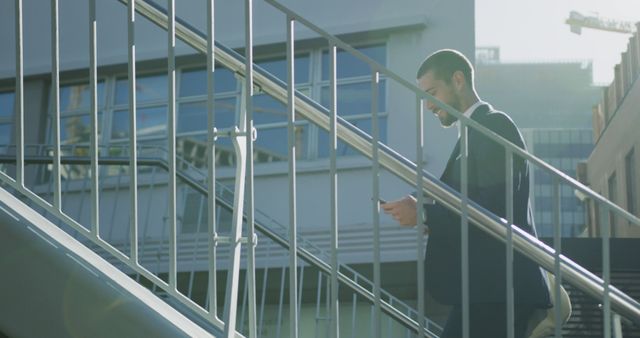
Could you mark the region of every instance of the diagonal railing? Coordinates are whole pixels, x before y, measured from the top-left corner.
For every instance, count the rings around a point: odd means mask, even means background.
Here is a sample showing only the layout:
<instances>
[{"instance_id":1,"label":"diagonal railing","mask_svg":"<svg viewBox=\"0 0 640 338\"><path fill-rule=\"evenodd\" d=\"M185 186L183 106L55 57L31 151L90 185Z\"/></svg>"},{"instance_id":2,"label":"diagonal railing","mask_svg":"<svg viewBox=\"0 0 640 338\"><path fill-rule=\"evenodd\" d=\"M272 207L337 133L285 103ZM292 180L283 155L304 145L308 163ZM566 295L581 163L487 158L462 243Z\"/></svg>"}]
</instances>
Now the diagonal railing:
<instances>
[{"instance_id":1,"label":"diagonal railing","mask_svg":"<svg viewBox=\"0 0 640 338\"><path fill-rule=\"evenodd\" d=\"M438 202L464 216L462 222L469 221L496 238L507 243L507 247L517 250L560 278L595 298L603 300L605 327L611 323L611 309L635 322L640 322L640 304L610 284L610 265L608 245L608 222L603 223L603 261L603 279L584 269L560 253L560 239L557 230L554 236L555 250L515 226L505 226L506 222L454 190L443 184L432 175L419 169L415 164L384 145L380 143L377 155L380 166L410 184L417 184L424 193L432 197ZM476 130L504 147L509 157L518 156L546 171L556 179L555 184L563 183L583 193L608 211L616 214L640 227L640 220L636 217L550 165L474 121L402 78L284 6L274 1L265 0L285 14L287 27L293 21L302 24L324 38L333 51L330 60L335 58L335 47L348 52L369 65L373 75L379 74L391 79L416 96L418 116L422 114L421 108L423 100L429 100L459 119L465 135L468 128ZM372 138L342 119L316 103L295 90L295 98L290 99L286 84L255 66L254 83L277 100L295 106L295 111L306 119L328 131L332 130L332 117L335 121L335 136L369 158L374 158ZM215 51L217 61L240 75L244 73L243 57L217 43ZM178 37L200 52L206 52L204 35L183 23L177 23L176 32ZM164 29L168 21L162 11L141 0L138 7L140 13ZM294 34L290 32L287 36L287 46L293 46ZM466 151L467 142L461 142L462 152ZM293 63L289 60L288 67L292 71ZM335 84L335 74L332 74L332 84ZM463 164L463 178L467 174ZM463 244L463 258L467 251ZM556 228L561 227L557 218ZM418 304L422 303L425 299L419 299ZM423 278L422 274L418 274L418 279ZM335 108L335 94L333 98Z\"/></svg>"},{"instance_id":2,"label":"diagonal railing","mask_svg":"<svg viewBox=\"0 0 640 338\"><path fill-rule=\"evenodd\" d=\"M418 314L416 310L401 300L385 290L381 288L379 298L382 312L409 329L416 330ZM338 279L340 283L371 303L375 303L374 286L373 282L346 264L339 263L338 272ZM296 255L309 264L327 275L331 275L330 254L301 235L297 235ZM255 226L257 231L266 236L287 251L291 246L288 240L288 228L260 210L256 209ZM201 195L207 197L207 174L180 156L176 156L176 177ZM167 149L159 146L138 146L139 152L147 155L137 157L138 166L146 166L157 167L169 173L169 164L166 159L168 155ZM25 165L50 165L54 162L51 157L46 155L38 156L29 154L49 154L53 151L46 145L27 145L27 148L33 148L25 156ZM105 152L107 150L121 154L120 156L101 156L98 161L100 166L109 166L113 165L128 166L127 146L98 147ZM232 211L234 191L225 185L218 182L216 186L216 205L228 211ZM85 156L62 156L60 165L91 165L90 158ZM425 317L423 326L433 336L443 330L439 325ZM70 145L61 147L61 153L66 154L75 154L80 152L76 149L86 149L87 146ZM15 157L6 155L0 155L0 164L15 164ZM89 178L85 178L82 186L84 187ZM67 192L69 187L64 187L63 192ZM6 147L7 152L14 147ZM244 216L243 221L248 221Z\"/></svg>"},{"instance_id":3,"label":"diagonal railing","mask_svg":"<svg viewBox=\"0 0 640 338\"><path fill-rule=\"evenodd\" d=\"M582 291L603 301L605 329L605 337L610 334L611 312L616 312L636 323L640 323L640 304L610 284L609 227L607 212L618 215L639 227L640 220L583 185L438 100L287 8L274 1L265 0L285 14L287 27L288 83L284 83L252 63L252 0L246 0L246 58L213 41L213 2L208 6L209 30L205 35L175 18L171 9L170 14L143 0L130 1L120 0L128 6L128 47L131 147L129 162L135 167L137 163L135 129L135 11L168 31L169 42L176 36L209 57L209 141L214 140L212 75L214 60L245 77L245 113L251 110L251 93L254 85L288 106L290 127L296 113L329 132L331 136L332 222L331 264L324 264L331 277L330 287L332 336L338 336L338 283L341 279L337 258L337 176L335 151L338 138L374 161L374 178L381 167L432 197L438 202L462 215L463 257L467 256L466 234L469 222L496 238L507 243L507 255L515 249ZM462 194L445 185L421 168L422 162L419 157L416 165L378 141L376 133L371 137L337 115L336 54L338 47L370 65L373 82L382 74L416 96L416 118L421 128L423 100L428 100L458 118L462 126L462 154L467 150L466 135L469 127L504 146L507 160L517 155L553 175L556 192L561 182L587 195L603 209L603 280L561 255L559 231L555 232L553 249L505 220L494 215L467 198L466 184L462 184ZM233 324L237 291L228 291L224 321L218 318L215 311L202 309L176 291L175 268L171 269L168 284L139 265L137 254L137 185L135 177L130 180L131 206L131 253L126 255L100 239L98 233L97 215L92 216L93 223L88 230L63 212L60 205L61 188L59 181L61 158L59 130L59 107L54 103L55 126L53 161L54 182L53 203L47 202L25 187L24 99L22 0L16 0L16 133L15 178L0 172L2 181L26 196L175 297L215 325L226 330L226 336L238 335ZM331 102L329 110L294 90L292 53L295 39L294 23L302 24L326 39L330 48ZM247 170L249 220L253 219L252 192L252 120L249 112L245 123L233 136L240 155L247 154L246 168L238 165L237 181L243 181ZM92 142L90 148L93 178L92 189L93 206L97 205L98 156L97 139L96 77L92 72ZM58 25L57 0L52 0L52 82L58 88ZM378 313L383 310L380 299L379 256L374 256L374 279L373 302ZM293 226L289 233L291 272L296 270L295 256L304 256L304 250L296 245L297 237ZM232 265L234 277L239 266L238 258L240 241L238 229L240 222L235 222L236 235L231 241L236 253ZM292 157L290 164L290 205L295 211L295 162ZM210 156L207 196L214 197L215 185L211 171L215 168L214 156ZM209 244L215 262L215 217L209 217ZM421 272L424 245L420 230L416 230L418 241L417 270ZM246 203L239 196L237 186L233 208L238 221L243 213L237 211ZM418 318L424 318L424 292L418 287ZM410 321L413 328L422 335L432 336L421 321ZM417 154L424 152L422 130L418 129ZM90 11L91 24L95 25L95 0L91 0ZM250 314L250 336L255 336L255 315ZM249 221L248 239L250 253L254 221ZM175 217L171 216L172 238L171 247L175 246ZM463 285L468 285L467 262L463 262ZM463 156L462 181L466 181L467 174L466 157ZM95 51L95 26L89 39L91 47ZM468 312L468 298L463 296L463 314ZM424 274L418 273L418 286L424 285ZM228 286L236 287L237 278L230 277ZM250 289L255 268L251 267L248 272L251 276ZM171 261L175 263L176 251L171 250ZM296 294L292 291L291 303L295 306ZM91 69L95 71L96 61L92 56ZM463 315L466 331L468 331L467 315ZM556 193L556 216L560 207ZM374 243L379 243L379 234L376 230ZM295 278L291 278L291 289L295 290ZM175 121L175 111L171 111L170 121ZM507 215L512 214L512 205L507 207ZM560 226L560 219L556 217L556 231ZM255 305L255 293L248 302ZM375 336L381 336L380 329L376 328ZM209 147L209 156L216 150ZM296 224L294 212L291 223ZM292 328L292 336L299 334ZM217 304L213 297L210 304ZM374 89L373 101L377 99Z\"/></svg>"}]
</instances>

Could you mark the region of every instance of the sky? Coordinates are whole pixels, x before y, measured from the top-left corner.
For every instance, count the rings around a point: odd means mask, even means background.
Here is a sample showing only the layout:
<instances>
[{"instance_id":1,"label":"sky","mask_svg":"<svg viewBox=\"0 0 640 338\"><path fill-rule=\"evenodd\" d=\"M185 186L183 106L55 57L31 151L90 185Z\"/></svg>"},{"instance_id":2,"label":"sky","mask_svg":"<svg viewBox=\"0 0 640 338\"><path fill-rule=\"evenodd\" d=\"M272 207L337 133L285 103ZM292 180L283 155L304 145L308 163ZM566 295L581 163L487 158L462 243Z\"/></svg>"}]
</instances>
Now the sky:
<instances>
[{"instance_id":1,"label":"sky","mask_svg":"<svg viewBox=\"0 0 640 338\"><path fill-rule=\"evenodd\" d=\"M501 62L522 62L592 61L594 73L593 80L595 84L608 84L613 80L614 65L620 62L621 53L626 50L628 40L631 35L583 28L581 36L570 32L570 26L564 23L573 9L584 15L597 15L608 18L635 22L640 21L640 0L494 0L476 0L476 43L477 47L488 46L499 46Z\"/></svg>"}]
</instances>

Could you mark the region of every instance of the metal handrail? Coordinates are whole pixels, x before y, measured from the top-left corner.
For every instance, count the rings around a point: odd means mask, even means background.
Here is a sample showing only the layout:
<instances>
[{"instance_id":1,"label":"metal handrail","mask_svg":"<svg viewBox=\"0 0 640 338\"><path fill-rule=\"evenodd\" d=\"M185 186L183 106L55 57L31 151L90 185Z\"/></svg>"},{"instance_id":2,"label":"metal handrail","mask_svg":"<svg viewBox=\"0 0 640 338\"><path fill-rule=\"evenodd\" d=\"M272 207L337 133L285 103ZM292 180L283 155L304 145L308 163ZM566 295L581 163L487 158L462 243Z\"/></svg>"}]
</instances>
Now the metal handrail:
<instances>
[{"instance_id":1,"label":"metal handrail","mask_svg":"<svg viewBox=\"0 0 640 338\"><path fill-rule=\"evenodd\" d=\"M459 120L493 140L515 154L523 158L532 162L585 194L589 197L601 203L614 210L626 218L635 225L640 227L640 219L592 190L576 180L501 136L463 114L452 107L440 101L414 84L409 82L353 47L327 32L298 14L274 0L263 0L315 32L332 43L345 50L360 60L368 64L373 71L383 74L388 78L392 79L421 98L433 102L435 105L453 115Z\"/></svg>"},{"instance_id":2,"label":"metal handrail","mask_svg":"<svg viewBox=\"0 0 640 338\"><path fill-rule=\"evenodd\" d=\"M608 209L623 216L633 224L640 226L640 220L626 211L575 180L495 133L463 115L452 107L442 102L355 50L347 44L314 25L296 13L272 0L265 0L295 20L301 22L340 48L347 50L360 59L368 63L378 72L395 80L419 98L429 100L442 109L456 117L466 126L470 127L497 142L514 154L532 162L596 201L605 204ZM608 288L611 300L613 310L640 324L640 304L616 288L610 287L603 280L564 256L560 255L560 270L565 280L591 296L605 299ZM513 235L513 247L549 271L554 271L555 250L514 225L510 225ZM380 165L409 184L414 185L418 176L416 165L384 144L379 144L379 154ZM466 208L471 223L503 242L507 239L507 223L472 201L468 201ZM464 206L460 194L444 184L425 170L422 174L422 190L443 205L460 214ZM337 137L367 157L373 158L371 137L341 118L337 117ZM295 96L296 111L308 120L326 130L330 130L330 116L326 108L296 91ZM287 102L287 84L255 65L253 76L254 83L271 96L283 103ZM199 52L206 53L206 36L196 29L177 19L176 28L176 36ZM216 60L229 69L241 75L245 72L244 58L232 50L216 42ZM165 30L169 26L166 14L156 6L143 0L136 0L136 11ZM128 0L118 0L127 4Z\"/></svg>"},{"instance_id":3,"label":"metal handrail","mask_svg":"<svg viewBox=\"0 0 640 338\"><path fill-rule=\"evenodd\" d=\"M413 317L417 318L416 311L406 304L386 291L380 290L386 300L381 300L381 307L382 311L409 329L416 330L417 324ZM373 283L347 265L339 264L339 270L344 271L355 277L351 278L343 272L339 272L339 281L370 302L374 302L373 292L363 287L358 281L358 279L372 287ZM326 274L331 274L331 265L306 248L297 247L297 254L308 263ZM254 223L257 230L285 249L289 249L289 242L285 235L279 234L257 218ZM182 170L176 170L176 176L200 194L207 195L207 188L200 182ZM137 165L158 167L166 171L170 170L169 165L165 159L157 157L137 157ZM216 199L218 205L228 210L232 210L234 202L224 198L225 194L234 193L227 187L219 183ZM126 156L98 157L98 165L130 165L130 159ZM91 165L91 158L82 156L61 156L60 164L71 165ZM41 156L25 155L24 160L25 165L40 164L49 164L53 163L53 158L48 156ZM426 324L425 333L429 337L438 337L432 332L434 328L439 331L443 330L439 325L425 317ZM297 238L307 247L326 256L324 251L302 237ZM256 209L260 219L268 218L269 222L286 230L286 227ZM0 163L15 163L15 156L0 155ZM48 149L47 145L31 145L42 151ZM147 146L145 148L166 151L165 147ZM190 166L189 162L177 156L176 160ZM406 309L407 313L400 311L397 306L400 305ZM193 168L195 172L201 172L197 168ZM115 147L124 150L128 147Z\"/></svg>"}]
</instances>

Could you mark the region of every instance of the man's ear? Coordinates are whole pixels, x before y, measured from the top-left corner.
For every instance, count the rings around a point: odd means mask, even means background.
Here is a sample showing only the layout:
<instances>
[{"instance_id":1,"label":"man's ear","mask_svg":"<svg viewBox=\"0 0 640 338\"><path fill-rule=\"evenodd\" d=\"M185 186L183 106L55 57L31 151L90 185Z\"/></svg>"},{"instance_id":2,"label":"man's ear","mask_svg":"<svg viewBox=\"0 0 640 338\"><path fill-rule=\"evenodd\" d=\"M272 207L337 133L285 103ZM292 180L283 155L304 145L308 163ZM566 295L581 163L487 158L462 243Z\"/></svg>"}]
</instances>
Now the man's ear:
<instances>
[{"instance_id":1,"label":"man's ear","mask_svg":"<svg viewBox=\"0 0 640 338\"><path fill-rule=\"evenodd\" d=\"M464 75L462 71L458 70L453 73L453 75L452 79L455 86L458 90L461 90L466 84L465 76Z\"/></svg>"}]
</instances>

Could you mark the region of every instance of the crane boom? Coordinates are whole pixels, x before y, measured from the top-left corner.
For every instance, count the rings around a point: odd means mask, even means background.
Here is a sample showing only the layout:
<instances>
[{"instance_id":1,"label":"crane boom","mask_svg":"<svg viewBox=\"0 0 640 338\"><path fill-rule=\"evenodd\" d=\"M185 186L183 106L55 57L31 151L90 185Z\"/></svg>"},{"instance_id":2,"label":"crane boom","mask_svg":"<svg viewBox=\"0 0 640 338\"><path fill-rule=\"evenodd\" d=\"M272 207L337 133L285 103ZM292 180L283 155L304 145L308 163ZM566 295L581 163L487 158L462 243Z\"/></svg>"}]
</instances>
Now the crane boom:
<instances>
[{"instance_id":1,"label":"crane boom","mask_svg":"<svg viewBox=\"0 0 640 338\"><path fill-rule=\"evenodd\" d=\"M597 15L591 16L586 16L576 11L571 11L569 18L564 22L570 25L571 30L573 33L580 34L583 27L606 31L631 34L635 32L635 25L633 22L606 18L601 17Z\"/></svg>"}]
</instances>

